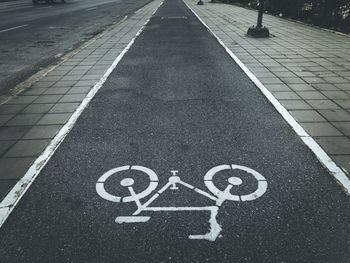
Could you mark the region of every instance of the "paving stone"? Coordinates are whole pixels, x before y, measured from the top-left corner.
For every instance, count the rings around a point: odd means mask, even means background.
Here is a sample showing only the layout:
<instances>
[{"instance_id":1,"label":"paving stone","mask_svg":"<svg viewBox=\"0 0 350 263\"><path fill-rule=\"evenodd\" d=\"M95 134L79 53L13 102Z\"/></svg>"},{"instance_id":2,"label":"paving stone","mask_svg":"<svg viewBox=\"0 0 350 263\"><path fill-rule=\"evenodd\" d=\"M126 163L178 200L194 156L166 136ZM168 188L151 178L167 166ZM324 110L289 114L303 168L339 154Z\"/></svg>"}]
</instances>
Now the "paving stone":
<instances>
[{"instance_id":1,"label":"paving stone","mask_svg":"<svg viewBox=\"0 0 350 263\"><path fill-rule=\"evenodd\" d=\"M289 113L299 122L325 122L328 121L317 112L318 111L312 110L297 110L295 111L290 111Z\"/></svg>"},{"instance_id":2,"label":"paving stone","mask_svg":"<svg viewBox=\"0 0 350 263\"><path fill-rule=\"evenodd\" d=\"M58 102L63 95L42 95L38 97L33 103L54 103Z\"/></svg>"},{"instance_id":3,"label":"paving stone","mask_svg":"<svg viewBox=\"0 0 350 263\"><path fill-rule=\"evenodd\" d=\"M55 137L55 136L58 132L61 129L62 125L37 125L39 126L35 126L30 129L23 138L23 139L27 140L28 139L51 139Z\"/></svg>"},{"instance_id":4,"label":"paving stone","mask_svg":"<svg viewBox=\"0 0 350 263\"><path fill-rule=\"evenodd\" d=\"M6 123L12 118L14 117L12 116L16 116L12 114L10 115L0 115L0 126L2 126Z\"/></svg>"},{"instance_id":5,"label":"paving stone","mask_svg":"<svg viewBox=\"0 0 350 263\"><path fill-rule=\"evenodd\" d=\"M39 95L43 94L47 89L48 91L48 88L31 88L21 93L21 96L28 95Z\"/></svg>"},{"instance_id":6,"label":"paving stone","mask_svg":"<svg viewBox=\"0 0 350 263\"><path fill-rule=\"evenodd\" d=\"M26 172L35 159L36 158L1 158L0 161L0 180L7 180L20 179Z\"/></svg>"},{"instance_id":7,"label":"paving stone","mask_svg":"<svg viewBox=\"0 0 350 263\"><path fill-rule=\"evenodd\" d=\"M300 100L301 98L294 92L274 92L273 94L275 98L285 100Z\"/></svg>"},{"instance_id":8,"label":"paving stone","mask_svg":"<svg viewBox=\"0 0 350 263\"><path fill-rule=\"evenodd\" d=\"M289 84L305 84L305 81L303 79L296 77L280 77L280 81L281 80L288 85Z\"/></svg>"},{"instance_id":9,"label":"paving stone","mask_svg":"<svg viewBox=\"0 0 350 263\"><path fill-rule=\"evenodd\" d=\"M101 75L85 75L80 79L83 80L95 80L97 81L101 79Z\"/></svg>"},{"instance_id":10,"label":"paving stone","mask_svg":"<svg viewBox=\"0 0 350 263\"><path fill-rule=\"evenodd\" d=\"M59 102L61 103L68 102L79 102L83 101L86 96L86 94L68 94L70 95L67 94L66 96L65 94Z\"/></svg>"},{"instance_id":11,"label":"paving stone","mask_svg":"<svg viewBox=\"0 0 350 263\"><path fill-rule=\"evenodd\" d=\"M87 94L91 89L91 87L74 87L70 89L67 94Z\"/></svg>"},{"instance_id":12,"label":"paving stone","mask_svg":"<svg viewBox=\"0 0 350 263\"><path fill-rule=\"evenodd\" d=\"M17 126L13 127L0 127L0 140L19 140L30 128L30 126Z\"/></svg>"},{"instance_id":13,"label":"paving stone","mask_svg":"<svg viewBox=\"0 0 350 263\"><path fill-rule=\"evenodd\" d=\"M325 84L315 84L311 85L317 90L322 91L336 91L340 89L335 86L335 85L327 83L323 83Z\"/></svg>"},{"instance_id":14,"label":"paving stone","mask_svg":"<svg viewBox=\"0 0 350 263\"><path fill-rule=\"evenodd\" d=\"M350 122L332 122L333 125L344 134L347 136L350 136Z\"/></svg>"},{"instance_id":15,"label":"paving stone","mask_svg":"<svg viewBox=\"0 0 350 263\"><path fill-rule=\"evenodd\" d=\"M10 104L29 104L33 102L34 100L38 98L38 96L17 96L19 97L15 97L6 103L9 105Z\"/></svg>"},{"instance_id":16,"label":"paving stone","mask_svg":"<svg viewBox=\"0 0 350 263\"><path fill-rule=\"evenodd\" d=\"M41 80L37 82L33 85L33 88L48 88L55 84L56 81L43 81Z\"/></svg>"},{"instance_id":17,"label":"paving stone","mask_svg":"<svg viewBox=\"0 0 350 263\"><path fill-rule=\"evenodd\" d=\"M287 71L282 71L280 72L274 72L275 75L280 78L297 78L297 74L296 76L293 72Z\"/></svg>"},{"instance_id":18,"label":"paving stone","mask_svg":"<svg viewBox=\"0 0 350 263\"><path fill-rule=\"evenodd\" d=\"M280 102L286 109L291 110L300 110L311 109L310 105L308 105L305 101L301 100L280 100Z\"/></svg>"},{"instance_id":19,"label":"paving stone","mask_svg":"<svg viewBox=\"0 0 350 263\"><path fill-rule=\"evenodd\" d=\"M322 84L327 82L321 78L313 77L302 77L302 78L306 83L313 84Z\"/></svg>"},{"instance_id":20,"label":"paving stone","mask_svg":"<svg viewBox=\"0 0 350 263\"><path fill-rule=\"evenodd\" d=\"M312 136L342 136L344 135L340 132L333 126L329 123L325 122L315 122L311 123L301 123L302 127Z\"/></svg>"},{"instance_id":21,"label":"paving stone","mask_svg":"<svg viewBox=\"0 0 350 263\"><path fill-rule=\"evenodd\" d=\"M336 162L336 164L339 166L349 175L350 175L350 155L334 155L330 157Z\"/></svg>"},{"instance_id":22,"label":"paving stone","mask_svg":"<svg viewBox=\"0 0 350 263\"><path fill-rule=\"evenodd\" d=\"M83 74L73 75L69 74L65 76L60 80L65 81L76 81L80 80Z\"/></svg>"},{"instance_id":23,"label":"paving stone","mask_svg":"<svg viewBox=\"0 0 350 263\"><path fill-rule=\"evenodd\" d=\"M0 115L9 115L18 113L27 105L23 104L18 104L10 105L4 104L0 106Z\"/></svg>"},{"instance_id":24,"label":"paving stone","mask_svg":"<svg viewBox=\"0 0 350 263\"><path fill-rule=\"evenodd\" d=\"M51 109L49 113L69 113L73 112L77 109L80 104L81 103L58 103Z\"/></svg>"},{"instance_id":25,"label":"paving stone","mask_svg":"<svg viewBox=\"0 0 350 263\"><path fill-rule=\"evenodd\" d=\"M315 90L311 85L307 84L292 84L288 85L288 87L295 91L315 91Z\"/></svg>"},{"instance_id":26,"label":"paving stone","mask_svg":"<svg viewBox=\"0 0 350 263\"><path fill-rule=\"evenodd\" d=\"M45 81L49 81L56 82L62 78L61 76L57 76L47 75L42 79Z\"/></svg>"},{"instance_id":27,"label":"paving stone","mask_svg":"<svg viewBox=\"0 0 350 263\"><path fill-rule=\"evenodd\" d=\"M350 91L350 81L349 83L343 84L335 84L336 87L342 90Z\"/></svg>"},{"instance_id":28,"label":"paving stone","mask_svg":"<svg viewBox=\"0 0 350 263\"><path fill-rule=\"evenodd\" d=\"M318 99L326 99L328 98L324 96L321 92L315 91L300 91L296 93L301 97L301 98L306 100L309 99L317 100Z\"/></svg>"},{"instance_id":29,"label":"paving stone","mask_svg":"<svg viewBox=\"0 0 350 263\"><path fill-rule=\"evenodd\" d=\"M56 69L50 72L50 74L49 72L47 76L61 76L61 77L65 75L70 71L68 70L62 70L58 68L56 68Z\"/></svg>"},{"instance_id":30,"label":"paving stone","mask_svg":"<svg viewBox=\"0 0 350 263\"><path fill-rule=\"evenodd\" d=\"M339 99L341 100L350 99L350 94L347 93L343 91L323 91L322 93L330 99L336 100Z\"/></svg>"},{"instance_id":31,"label":"paving stone","mask_svg":"<svg viewBox=\"0 0 350 263\"><path fill-rule=\"evenodd\" d=\"M22 113L29 114L42 114L46 113L52 108L54 104L29 104L22 112Z\"/></svg>"},{"instance_id":32,"label":"paving stone","mask_svg":"<svg viewBox=\"0 0 350 263\"><path fill-rule=\"evenodd\" d=\"M333 102L329 100L305 100L315 109L340 109L340 107Z\"/></svg>"},{"instance_id":33,"label":"paving stone","mask_svg":"<svg viewBox=\"0 0 350 263\"><path fill-rule=\"evenodd\" d=\"M96 81L94 80L82 80L78 82L73 86L78 87L90 87L96 84Z\"/></svg>"},{"instance_id":34,"label":"paving stone","mask_svg":"<svg viewBox=\"0 0 350 263\"><path fill-rule=\"evenodd\" d=\"M51 113L44 115L44 116L38 123L38 125L49 125L60 124L64 124L67 122L71 115L71 113L60 113L50 114Z\"/></svg>"},{"instance_id":35,"label":"paving stone","mask_svg":"<svg viewBox=\"0 0 350 263\"><path fill-rule=\"evenodd\" d=\"M21 115L17 115L5 124L7 126L13 126L30 125L34 125L40 120L43 115L41 114L19 114Z\"/></svg>"},{"instance_id":36,"label":"paving stone","mask_svg":"<svg viewBox=\"0 0 350 263\"><path fill-rule=\"evenodd\" d=\"M103 75L105 72L105 70L90 70L86 72L86 74L95 75ZM109 63L111 64L114 62Z\"/></svg>"},{"instance_id":37,"label":"paving stone","mask_svg":"<svg viewBox=\"0 0 350 263\"><path fill-rule=\"evenodd\" d=\"M73 86L74 86L74 84L78 81L72 80L67 81L69 80L65 81L59 81L52 86L53 87L60 87L69 88Z\"/></svg>"},{"instance_id":38,"label":"paving stone","mask_svg":"<svg viewBox=\"0 0 350 263\"><path fill-rule=\"evenodd\" d=\"M283 84L266 84L265 86L270 92L285 91L291 91L291 90L287 85Z\"/></svg>"},{"instance_id":39,"label":"paving stone","mask_svg":"<svg viewBox=\"0 0 350 263\"><path fill-rule=\"evenodd\" d=\"M11 190L17 182L19 180L0 180L0 200L3 200L6 196Z\"/></svg>"},{"instance_id":40,"label":"paving stone","mask_svg":"<svg viewBox=\"0 0 350 263\"><path fill-rule=\"evenodd\" d=\"M346 99L348 100L335 100L336 103L345 109L350 109L350 99Z\"/></svg>"},{"instance_id":41,"label":"paving stone","mask_svg":"<svg viewBox=\"0 0 350 263\"><path fill-rule=\"evenodd\" d=\"M350 113L344 110L338 109L340 110L319 110L319 113L325 117L328 121L338 122L345 121L350 121Z\"/></svg>"},{"instance_id":42,"label":"paving stone","mask_svg":"<svg viewBox=\"0 0 350 263\"><path fill-rule=\"evenodd\" d=\"M350 139L346 137L315 137L315 139L326 152L331 155L350 155Z\"/></svg>"},{"instance_id":43,"label":"paving stone","mask_svg":"<svg viewBox=\"0 0 350 263\"><path fill-rule=\"evenodd\" d=\"M348 83L348 80L344 78L340 77L328 77L324 78L325 80L326 81L332 83Z\"/></svg>"},{"instance_id":44,"label":"paving stone","mask_svg":"<svg viewBox=\"0 0 350 263\"><path fill-rule=\"evenodd\" d=\"M5 141L0 141L0 156L2 156L10 147L16 143L16 141L12 141L9 140Z\"/></svg>"},{"instance_id":45,"label":"paving stone","mask_svg":"<svg viewBox=\"0 0 350 263\"><path fill-rule=\"evenodd\" d=\"M275 77L274 74L270 73L262 72L258 72L253 74L258 78L262 77L266 78L264 77L272 78L270 77Z\"/></svg>"},{"instance_id":46,"label":"paving stone","mask_svg":"<svg viewBox=\"0 0 350 263\"><path fill-rule=\"evenodd\" d=\"M5 155L4 157L8 158L9 157L36 157L40 155L48 144L49 144L50 140L20 140L12 147L10 149Z\"/></svg>"},{"instance_id":47,"label":"paving stone","mask_svg":"<svg viewBox=\"0 0 350 263\"><path fill-rule=\"evenodd\" d=\"M74 75L81 76L85 74L88 70L73 70L69 72L69 75Z\"/></svg>"},{"instance_id":48,"label":"paving stone","mask_svg":"<svg viewBox=\"0 0 350 263\"><path fill-rule=\"evenodd\" d=\"M67 93L67 91L71 88L65 88L62 87L58 88L51 88L46 90L43 94L48 95L63 95Z\"/></svg>"}]
</instances>

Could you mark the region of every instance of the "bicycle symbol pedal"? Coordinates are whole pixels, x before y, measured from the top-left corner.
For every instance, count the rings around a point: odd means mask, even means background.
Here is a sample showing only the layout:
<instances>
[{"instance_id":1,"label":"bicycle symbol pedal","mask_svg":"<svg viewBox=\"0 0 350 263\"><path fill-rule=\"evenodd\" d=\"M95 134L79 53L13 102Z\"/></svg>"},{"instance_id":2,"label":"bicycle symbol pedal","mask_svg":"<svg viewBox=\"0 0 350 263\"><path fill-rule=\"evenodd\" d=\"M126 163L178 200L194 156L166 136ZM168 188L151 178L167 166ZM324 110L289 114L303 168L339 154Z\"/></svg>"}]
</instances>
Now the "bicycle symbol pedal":
<instances>
[{"instance_id":1,"label":"bicycle symbol pedal","mask_svg":"<svg viewBox=\"0 0 350 263\"><path fill-rule=\"evenodd\" d=\"M264 176L249 167L231 164L233 165L220 165L212 168L204 175L204 183L211 193L202 190L182 181L178 174L179 170L170 170L172 176L168 178L168 182L150 198L146 202L142 204L140 200L151 194L158 187L158 176L154 171L144 166L130 165L114 168L103 174L98 180L96 184L96 192L104 199L113 202L135 202L137 209L131 216L118 216L114 221L119 224L126 223L145 223L150 220L151 216L140 216L140 213L144 211L152 212L203 211L210 211L210 217L209 221L210 227L210 231L203 235L190 235L189 239L202 239L210 241L215 241L221 233L222 229L220 225L217 221L218 210L225 201L252 201L262 196L267 191L267 182ZM210 206L194 207L190 206L186 207L175 207L171 206L167 207L150 206L154 201L168 189L175 191L179 189L179 185L183 186L209 199L215 201L215 205ZM119 172L128 171L133 170L143 172L148 176L149 184L142 192L136 193L133 187L135 179L127 177L120 180L120 185L128 189L130 195L122 197L113 195L107 192L105 188L106 181L112 176L117 176ZM243 195L236 195L231 193L231 189L235 186L239 186L244 183L241 178L237 176L232 176L227 179L228 184L225 189L221 189L215 185L213 181L218 173L227 170L231 170L232 172L243 171L251 175L257 182L257 189L251 193Z\"/></svg>"}]
</instances>

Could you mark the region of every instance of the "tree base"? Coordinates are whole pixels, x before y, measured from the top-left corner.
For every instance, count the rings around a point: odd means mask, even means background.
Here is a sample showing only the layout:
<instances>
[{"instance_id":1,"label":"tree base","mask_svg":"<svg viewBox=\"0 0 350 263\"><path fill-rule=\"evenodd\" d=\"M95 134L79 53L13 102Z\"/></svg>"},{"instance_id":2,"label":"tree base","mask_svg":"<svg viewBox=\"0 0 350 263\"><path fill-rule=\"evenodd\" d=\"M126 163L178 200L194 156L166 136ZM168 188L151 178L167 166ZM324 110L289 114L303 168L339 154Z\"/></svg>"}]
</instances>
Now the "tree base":
<instances>
[{"instance_id":1,"label":"tree base","mask_svg":"<svg viewBox=\"0 0 350 263\"><path fill-rule=\"evenodd\" d=\"M265 27L259 27L253 26L248 29L247 35L257 38L268 38L270 36L269 29Z\"/></svg>"}]
</instances>

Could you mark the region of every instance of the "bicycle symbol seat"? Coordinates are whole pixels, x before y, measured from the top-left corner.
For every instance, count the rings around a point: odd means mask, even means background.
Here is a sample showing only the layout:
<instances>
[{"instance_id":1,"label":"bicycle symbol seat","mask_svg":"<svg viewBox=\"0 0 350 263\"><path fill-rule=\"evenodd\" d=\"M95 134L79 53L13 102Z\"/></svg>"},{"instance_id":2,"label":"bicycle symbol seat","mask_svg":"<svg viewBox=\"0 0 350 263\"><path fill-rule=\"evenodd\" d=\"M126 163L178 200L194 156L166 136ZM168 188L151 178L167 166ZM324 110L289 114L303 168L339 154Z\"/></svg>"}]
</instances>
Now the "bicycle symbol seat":
<instances>
[{"instance_id":1,"label":"bicycle symbol seat","mask_svg":"<svg viewBox=\"0 0 350 263\"><path fill-rule=\"evenodd\" d=\"M220 207L226 201L252 201L262 196L267 191L267 181L259 172L247 167L233 164L231 165L223 165L215 166L206 173L204 177L204 183L211 193L206 192L187 183L181 180L177 170L171 170L172 176L168 178L168 182L150 198L142 204L140 200L151 194L158 187L158 176L154 171L144 166L132 165L128 165L114 168L103 174L98 180L96 184L96 192L104 199L113 202L122 203L135 202L137 209L131 216L118 216L115 220L116 223L146 223L150 218L150 216L139 216L142 211L162 212L171 211L210 211L210 217L209 221L210 227L210 231L203 235L190 235L189 239L202 239L210 241L215 241L221 233L222 229L216 218ZM157 198L169 189L177 191L178 185L182 185L211 200L215 201L215 205L210 206L194 207L190 206L186 207L166 207L150 206ZM105 184L110 177L118 176L125 171L139 171L144 173L148 176L149 184L143 191L136 193L133 186L135 182L133 178L121 178L120 185L126 188L130 194L126 196L118 196L108 193L105 188ZM243 195L237 195L230 193L233 187L241 185L243 181L240 177L234 176L228 178L226 188L222 189L214 184L214 178L219 176L221 171L229 170L232 172L242 171L248 174L257 181L257 187L255 191L251 193Z\"/></svg>"}]
</instances>

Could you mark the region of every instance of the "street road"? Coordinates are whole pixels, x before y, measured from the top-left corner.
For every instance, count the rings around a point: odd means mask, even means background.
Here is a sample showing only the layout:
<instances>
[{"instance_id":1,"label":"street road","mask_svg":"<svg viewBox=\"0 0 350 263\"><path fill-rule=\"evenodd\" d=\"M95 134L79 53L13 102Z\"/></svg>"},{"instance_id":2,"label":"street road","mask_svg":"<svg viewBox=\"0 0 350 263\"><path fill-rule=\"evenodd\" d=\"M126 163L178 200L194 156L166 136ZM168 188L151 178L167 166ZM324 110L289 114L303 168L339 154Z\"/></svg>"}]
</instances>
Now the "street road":
<instances>
[{"instance_id":1,"label":"street road","mask_svg":"<svg viewBox=\"0 0 350 263\"><path fill-rule=\"evenodd\" d=\"M43 3L38 5L33 5L30 0L18 0L20 1L0 2L0 97L8 94L9 90L16 84L48 64L54 62L57 57L78 46L83 42L100 32L107 26L122 19L126 15L138 9L148 2L148 0L67 0L65 4L61 4L59 0L56 4L51 5Z\"/></svg>"},{"instance_id":2,"label":"street road","mask_svg":"<svg viewBox=\"0 0 350 263\"><path fill-rule=\"evenodd\" d=\"M167 0L154 16L102 88L83 113L74 127L0 230L0 258L6 262L61 262L350 262L350 201L340 187L267 100L228 55L215 39L180 0Z\"/></svg>"}]
</instances>

